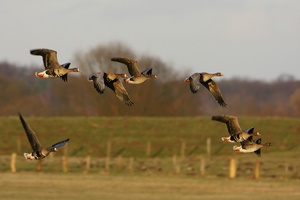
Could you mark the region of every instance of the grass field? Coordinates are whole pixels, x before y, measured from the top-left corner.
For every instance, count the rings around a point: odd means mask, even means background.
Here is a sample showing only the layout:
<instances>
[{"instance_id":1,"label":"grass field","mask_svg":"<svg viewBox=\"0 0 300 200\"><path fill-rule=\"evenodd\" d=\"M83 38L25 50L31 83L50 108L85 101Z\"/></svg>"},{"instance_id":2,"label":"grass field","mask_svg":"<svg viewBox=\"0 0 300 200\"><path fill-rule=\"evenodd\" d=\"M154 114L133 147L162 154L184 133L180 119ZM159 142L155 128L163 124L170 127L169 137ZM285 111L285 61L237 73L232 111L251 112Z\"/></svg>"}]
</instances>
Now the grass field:
<instances>
[{"instance_id":1,"label":"grass field","mask_svg":"<svg viewBox=\"0 0 300 200\"><path fill-rule=\"evenodd\" d=\"M30 151L30 147L18 117L0 118L0 199L90 199L94 198L116 200L137 199L141 200L174 199L269 199L300 199L300 149L299 145L300 119L239 117L241 128L255 127L262 135L263 142L271 142L274 146L262 149L262 157L258 158L255 154L238 154L232 151L232 144L224 144L219 138L228 134L224 124L212 121L209 117L171 118L146 118L142 117L114 118L95 118L91 117L71 118L30 118L24 117L40 138L40 142L46 146L66 138L70 138L69 144L56 153L42 161L42 172L35 173L37 161L28 161L23 158L22 153ZM235 158L237 162L237 179L228 179L228 164L230 158ZM16 161L17 173L10 173L10 155L15 152L18 156ZM106 155L108 141L112 146L109 173L105 168ZM260 161L260 179L253 179L253 168L256 161ZM68 156L68 173L62 173L62 155ZM211 138L211 156L206 155L206 139ZM176 155L180 168L180 174L174 172L174 155ZM199 174L200 162L204 157L205 163L205 175ZM91 167L87 174L85 164L87 155L91 156ZM131 158L134 158L133 170L129 172L128 167ZM182 154L183 144L185 145L183 159ZM151 143L150 154L146 155Z\"/></svg>"},{"instance_id":2,"label":"grass field","mask_svg":"<svg viewBox=\"0 0 300 200\"><path fill-rule=\"evenodd\" d=\"M144 117L112 118L79 117L73 118L32 118L24 116L25 120L30 124L37 134L42 144L46 146L69 137L70 141L67 148L63 148L62 151L67 150L68 156L85 156L89 154L93 156L102 157L106 155L106 145L109 140L112 144L112 155L118 153L123 148L122 156L127 157L145 157L147 143L151 141L152 153L156 152L163 147L159 157L169 157L175 154L180 155L182 141L185 141L187 154L194 148L193 154L204 154L206 151L205 143L207 138L212 138L212 155L227 155L232 154L232 145L223 143L220 138L228 135L225 124L213 121L208 117L165 118L148 118ZM270 142L274 145L269 148L264 148L263 153L300 151L298 143L300 128L300 119L269 117L271 118L245 117L239 117L240 126L244 129L253 127L262 134L262 142ZM21 153L25 151L30 151L30 147L23 129L19 120L16 116L7 118L0 118L0 137L1 135L0 148L0 155L7 155L13 152Z\"/></svg>"}]
</instances>

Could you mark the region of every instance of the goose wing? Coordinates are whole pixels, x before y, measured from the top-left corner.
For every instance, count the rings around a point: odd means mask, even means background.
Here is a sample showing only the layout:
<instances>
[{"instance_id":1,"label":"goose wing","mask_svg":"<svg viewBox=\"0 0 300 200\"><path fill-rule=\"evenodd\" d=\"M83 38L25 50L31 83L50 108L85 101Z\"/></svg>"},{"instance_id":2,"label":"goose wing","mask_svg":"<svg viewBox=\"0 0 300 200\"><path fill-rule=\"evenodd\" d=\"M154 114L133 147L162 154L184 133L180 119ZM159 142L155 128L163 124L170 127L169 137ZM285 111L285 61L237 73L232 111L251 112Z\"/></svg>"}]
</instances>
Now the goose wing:
<instances>
[{"instance_id":1,"label":"goose wing","mask_svg":"<svg viewBox=\"0 0 300 200\"><path fill-rule=\"evenodd\" d=\"M201 82L204 87L208 89L217 102L223 107L226 107L227 105L224 100L220 90L217 84L211 79L209 79L209 80L205 82Z\"/></svg>"},{"instance_id":2,"label":"goose wing","mask_svg":"<svg viewBox=\"0 0 300 200\"><path fill-rule=\"evenodd\" d=\"M58 148L62 146L63 146L68 143L69 139L70 138L67 139L54 144L46 149L50 151L53 150L54 148Z\"/></svg>"},{"instance_id":3,"label":"goose wing","mask_svg":"<svg viewBox=\"0 0 300 200\"><path fill-rule=\"evenodd\" d=\"M28 139L33 151L39 151L42 147L35 133L31 128L26 122L23 118L21 114L19 112L19 117L25 131Z\"/></svg>"},{"instance_id":4,"label":"goose wing","mask_svg":"<svg viewBox=\"0 0 300 200\"><path fill-rule=\"evenodd\" d=\"M53 50L47 49L34 49L29 52L33 55L38 55L43 57L43 61L45 69L50 69L54 67L55 66L59 65L57 58L57 52Z\"/></svg>"},{"instance_id":5,"label":"goose wing","mask_svg":"<svg viewBox=\"0 0 300 200\"><path fill-rule=\"evenodd\" d=\"M106 82L106 86L113 90L115 93L118 99L125 103L126 105L131 106L134 104L131 100L127 92L122 83L119 79L114 79L114 80L107 83Z\"/></svg>"},{"instance_id":6,"label":"goose wing","mask_svg":"<svg viewBox=\"0 0 300 200\"><path fill-rule=\"evenodd\" d=\"M137 61L129 58L121 57L115 57L110 59L112 60L110 61L113 61L125 64L126 66L127 64L128 71L131 76L140 76L141 74L139 70L137 65Z\"/></svg>"},{"instance_id":7,"label":"goose wing","mask_svg":"<svg viewBox=\"0 0 300 200\"><path fill-rule=\"evenodd\" d=\"M226 123L227 129L230 135L234 135L239 133L243 130L240 127L238 120L238 118L234 116L228 115L215 115L217 116L213 116L212 119L213 120L221 122Z\"/></svg>"},{"instance_id":8,"label":"goose wing","mask_svg":"<svg viewBox=\"0 0 300 200\"><path fill-rule=\"evenodd\" d=\"M89 81L92 82L93 82L94 87L98 93L102 94L103 93L105 89L105 85L103 75L105 75L101 72L99 72L95 74L88 78Z\"/></svg>"},{"instance_id":9,"label":"goose wing","mask_svg":"<svg viewBox=\"0 0 300 200\"><path fill-rule=\"evenodd\" d=\"M189 84L191 92L195 94L200 88L201 83L200 82L200 75L199 73L195 73L185 80L185 81L190 83Z\"/></svg>"}]
</instances>

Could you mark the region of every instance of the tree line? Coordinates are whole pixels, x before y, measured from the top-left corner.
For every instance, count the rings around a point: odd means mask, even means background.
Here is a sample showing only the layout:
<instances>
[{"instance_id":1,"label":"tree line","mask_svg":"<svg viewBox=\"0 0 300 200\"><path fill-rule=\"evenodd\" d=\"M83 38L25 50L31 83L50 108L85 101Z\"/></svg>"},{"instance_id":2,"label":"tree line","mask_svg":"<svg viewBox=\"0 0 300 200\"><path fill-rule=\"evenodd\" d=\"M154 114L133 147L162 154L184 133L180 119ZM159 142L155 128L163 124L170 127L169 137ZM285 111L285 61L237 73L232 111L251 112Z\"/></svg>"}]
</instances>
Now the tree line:
<instances>
[{"instance_id":1,"label":"tree line","mask_svg":"<svg viewBox=\"0 0 300 200\"><path fill-rule=\"evenodd\" d=\"M275 116L300 117L300 81L288 76L283 76L272 82L267 82L255 80L245 80L237 78L227 79L216 79L225 100L228 105L227 108L221 108L203 86L197 94L191 94L188 84L182 81L193 72L179 73L159 58L148 55L138 55L125 45L117 43L97 46L87 52L78 52L75 56L75 62L81 71L80 75L69 74L68 82L64 82L58 78L48 79L40 79L35 77L34 73L42 68L33 68L0 61L0 116L15 116L19 111L29 116L148 116L190 116L222 114L262 116ZM129 107L119 101L111 90L107 88L103 94L98 94L91 83L87 81L87 77L96 72L101 71L119 73L128 73L126 66L115 62L111 62L110 58L119 56L136 58L140 66L144 68L153 67L153 73L158 75L158 79L148 81L139 85L130 85L123 83L135 105Z\"/></svg>"}]
</instances>

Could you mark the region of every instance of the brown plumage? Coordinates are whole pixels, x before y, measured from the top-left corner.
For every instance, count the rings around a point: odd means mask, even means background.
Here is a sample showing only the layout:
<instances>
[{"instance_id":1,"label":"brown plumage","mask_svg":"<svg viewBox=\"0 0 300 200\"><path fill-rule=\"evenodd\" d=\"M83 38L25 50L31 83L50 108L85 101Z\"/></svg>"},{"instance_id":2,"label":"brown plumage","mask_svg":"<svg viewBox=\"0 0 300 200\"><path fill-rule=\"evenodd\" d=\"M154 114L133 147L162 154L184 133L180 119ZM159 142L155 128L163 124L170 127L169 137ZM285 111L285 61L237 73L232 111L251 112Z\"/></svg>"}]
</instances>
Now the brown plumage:
<instances>
[{"instance_id":1,"label":"brown plumage","mask_svg":"<svg viewBox=\"0 0 300 200\"><path fill-rule=\"evenodd\" d=\"M26 133L28 139L33 151L31 152L33 153L24 153L24 156L26 159L33 160L35 159L38 160L42 159L49 155L49 153L53 152L57 152L59 147L63 146L70 140L68 139L64 140L54 144L51 146L47 148L43 148L37 137L35 133L31 128L26 122L23 118L21 114L19 112L19 117L23 127Z\"/></svg>"},{"instance_id":2,"label":"brown plumage","mask_svg":"<svg viewBox=\"0 0 300 200\"><path fill-rule=\"evenodd\" d=\"M59 64L57 58L57 52L53 50L47 49L35 49L30 51L31 54L34 55L42 56L43 58L43 62L45 69L45 70L40 72L36 72L36 76L40 78L51 78L58 77L62 78L63 81L67 81L67 74L70 72L79 72L79 69L77 68L73 68L69 69L70 63L66 63L62 65Z\"/></svg>"},{"instance_id":3,"label":"brown plumage","mask_svg":"<svg viewBox=\"0 0 300 200\"><path fill-rule=\"evenodd\" d=\"M126 65L128 69L129 74L132 76L126 79L125 78L125 83L132 84L139 84L144 82L149 79L156 79L157 77L157 76L152 74L152 68L145 69L144 71L140 72L138 68L137 61L129 58L121 57L115 57L110 60L122 63Z\"/></svg>"},{"instance_id":4,"label":"brown plumage","mask_svg":"<svg viewBox=\"0 0 300 200\"><path fill-rule=\"evenodd\" d=\"M209 90L212 95L215 99L222 107L226 107L227 104L225 102L222 95L220 90L218 86L211 78L215 76L223 76L223 74L218 72L218 73L211 74L204 72L200 73L195 73L185 79L185 82L188 82L190 85L190 89L192 93L196 93L200 88L201 83L207 90Z\"/></svg>"},{"instance_id":5,"label":"brown plumage","mask_svg":"<svg viewBox=\"0 0 300 200\"><path fill-rule=\"evenodd\" d=\"M120 74L106 73L99 72L95 74L88 78L89 81L94 83L94 87L101 95L104 91L106 86L113 90L117 98L126 104L126 105L131 106L134 104L131 100L119 77L121 78L125 78L128 76L125 74Z\"/></svg>"},{"instance_id":6,"label":"brown plumage","mask_svg":"<svg viewBox=\"0 0 300 200\"><path fill-rule=\"evenodd\" d=\"M229 115L215 115L217 116L212 116L212 120L213 120L224 123L226 124L228 132L231 135L228 137L222 137L222 141L227 142L232 142L230 143L238 142L242 142L248 139L249 137L254 136L258 136L262 135L260 133L255 131L255 132L248 133L248 132L242 130L240 127L237 117Z\"/></svg>"}]
</instances>

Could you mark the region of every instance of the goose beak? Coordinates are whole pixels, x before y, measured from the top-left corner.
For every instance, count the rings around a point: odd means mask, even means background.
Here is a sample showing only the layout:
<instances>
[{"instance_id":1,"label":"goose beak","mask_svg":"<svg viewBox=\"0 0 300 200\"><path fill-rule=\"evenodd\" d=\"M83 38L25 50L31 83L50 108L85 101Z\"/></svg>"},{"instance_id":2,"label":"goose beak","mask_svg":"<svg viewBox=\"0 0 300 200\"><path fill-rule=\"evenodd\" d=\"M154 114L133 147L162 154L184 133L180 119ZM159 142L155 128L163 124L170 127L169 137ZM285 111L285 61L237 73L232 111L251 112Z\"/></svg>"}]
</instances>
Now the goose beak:
<instances>
[{"instance_id":1,"label":"goose beak","mask_svg":"<svg viewBox=\"0 0 300 200\"><path fill-rule=\"evenodd\" d=\"M186 82L190 82L189 78L187 78L183 81Z\"/></svg>"},{"instance_id":2,"label":"goose beak","mask_svg":"<svg viewBox=\"0 0 300 200\"><path fill-rule=\"evenodd\" d=\"M257 131L257 136L261 136L262 135L258 132Z\"/></svg>"},{"instance_id":3,"label":"goose beak","mask_svg":"<svg viewBox=\"0 0 300 200\"><path fill-rule=\"evenodd\" d=\"M224 142L229 142L229 137L223 137L220 139Z\"/></svg>"},{"instance_id":4,"label":"goose beak","mask_svg":"<svg viewBox=\"0 0 300 200\"><path fill-rule=\"evenodd\" d=\"M35 76L40 78L44 78L44 74L45 73L37 72L36 71Z\"/></svg>"},{"instance_id":5,"label":"goose beak","mask_svg":"<svg viewBox=\"0 0 300 200\"><path fill-rule=\"evenodd\" d=\"M129 78L128 78L123 81L128 84L129 84Z\"/></svg>"}]
</instances>

